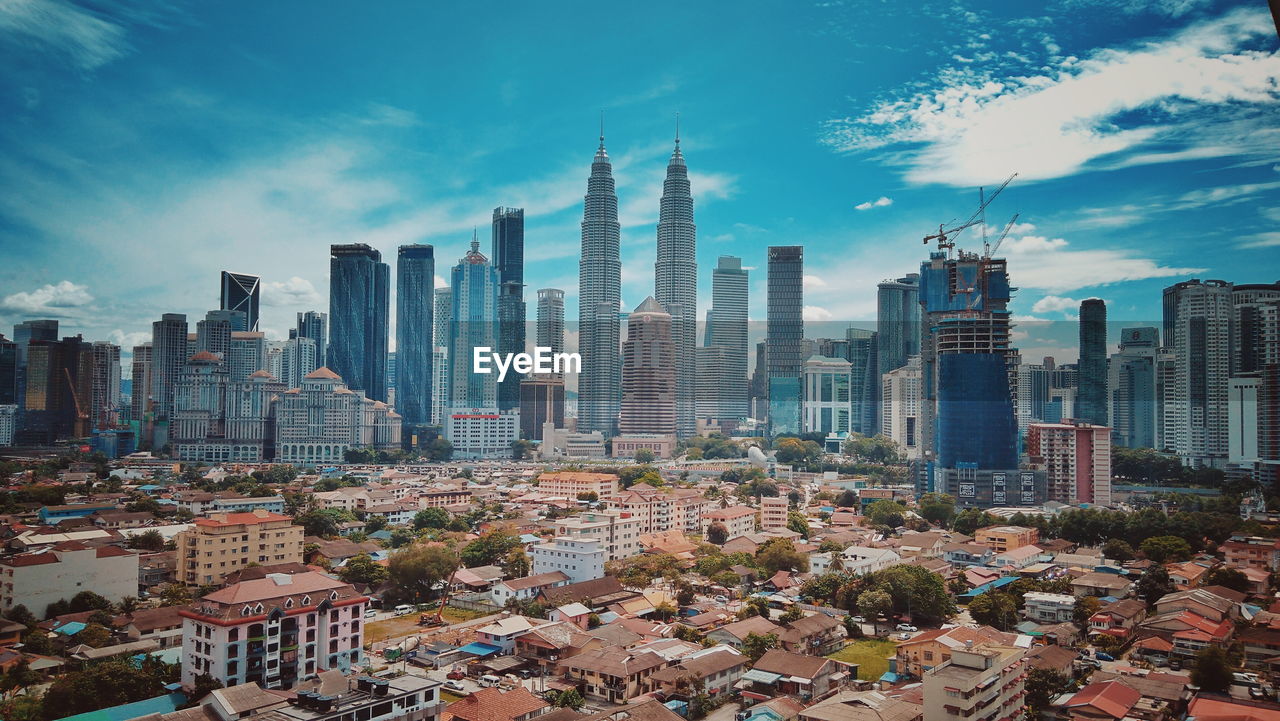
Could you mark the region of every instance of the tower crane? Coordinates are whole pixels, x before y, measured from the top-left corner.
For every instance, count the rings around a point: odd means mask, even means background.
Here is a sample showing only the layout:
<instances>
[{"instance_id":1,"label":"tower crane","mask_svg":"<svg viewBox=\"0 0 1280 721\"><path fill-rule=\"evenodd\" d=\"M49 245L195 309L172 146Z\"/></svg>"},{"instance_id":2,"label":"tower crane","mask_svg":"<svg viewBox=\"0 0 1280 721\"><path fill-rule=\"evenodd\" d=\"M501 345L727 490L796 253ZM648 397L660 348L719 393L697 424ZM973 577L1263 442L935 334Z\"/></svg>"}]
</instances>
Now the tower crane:
<instances>
[{"instance_id":1,"label":"tower crane","mask_svg":"<svg viewBox=\"0 0 1280 721\"><path fill-rule=\"evenodd\" d=\"M989 258L996 253L1020 215L1020 213L1016 213L1006 225L993 245L984 242L984 249L983 258Z\"/></svg>"},{"instance_id":2,"label":"tower crane","mask_svg":"<svg viewBox=\"0 0 1280 721\"><path fill-rule=\"evenodd\" d=\"M991 194L987 196L983 188L980 188L980 204L971 216L962 223L949 227L944 224L939 226L939 231L935 234L924 236L923 243L927 245L930 241L937 240L938 248L948 252L955 247L955 237L964 230L975 225L984 224L985 218L985 211L988 205L993 202L1017 175L1016 171L1010 176Z\"/></svg>"}]
</instances>

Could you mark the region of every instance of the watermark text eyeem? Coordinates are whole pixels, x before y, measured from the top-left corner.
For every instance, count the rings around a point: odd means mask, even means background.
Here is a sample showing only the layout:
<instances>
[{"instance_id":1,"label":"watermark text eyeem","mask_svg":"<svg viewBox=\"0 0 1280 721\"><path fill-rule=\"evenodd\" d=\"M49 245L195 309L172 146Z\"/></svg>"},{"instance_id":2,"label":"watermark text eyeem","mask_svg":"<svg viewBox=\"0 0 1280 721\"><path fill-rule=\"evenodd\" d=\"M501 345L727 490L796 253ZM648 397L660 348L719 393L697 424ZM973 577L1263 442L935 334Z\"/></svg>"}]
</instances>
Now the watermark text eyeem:
<instances>
[{"instance_id":1,"label":"watermark text eyeem","mask_svg":"<svg viewBox=\"0 0 1280 721\"><path fill-rule=\"evenodd\" d=\"M490 347L473 347L473 372L479 374L491 374L496 367L500 382L504 380L508 370L514 370L517 374L579 373L581 368L581 356L577 353L554 353L550 347L539 346L534 348L534 353L501 354L493 352Z\"/></svg>"}]
</instances>

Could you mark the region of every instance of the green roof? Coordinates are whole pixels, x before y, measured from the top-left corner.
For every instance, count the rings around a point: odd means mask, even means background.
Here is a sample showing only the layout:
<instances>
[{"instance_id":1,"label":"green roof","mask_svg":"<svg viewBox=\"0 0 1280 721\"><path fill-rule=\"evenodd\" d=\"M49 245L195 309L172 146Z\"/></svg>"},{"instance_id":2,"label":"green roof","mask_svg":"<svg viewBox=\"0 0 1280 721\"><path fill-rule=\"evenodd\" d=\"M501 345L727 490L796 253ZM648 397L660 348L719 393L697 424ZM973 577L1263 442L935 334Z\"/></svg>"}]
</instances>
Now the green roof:
<instances>
[{"instance_id":1,"label":"green roof","mask_svg":"<svg viewBox=\"0 0 1280 721\"><path fill-rule=\"evenodd\" d=\"M188 700L184 693L172 693L166 695L135 702L83 713L63 718L57 721L125 721L154 713L170 713L176 710L178 706Z\"/></svg>"}]
</instances>

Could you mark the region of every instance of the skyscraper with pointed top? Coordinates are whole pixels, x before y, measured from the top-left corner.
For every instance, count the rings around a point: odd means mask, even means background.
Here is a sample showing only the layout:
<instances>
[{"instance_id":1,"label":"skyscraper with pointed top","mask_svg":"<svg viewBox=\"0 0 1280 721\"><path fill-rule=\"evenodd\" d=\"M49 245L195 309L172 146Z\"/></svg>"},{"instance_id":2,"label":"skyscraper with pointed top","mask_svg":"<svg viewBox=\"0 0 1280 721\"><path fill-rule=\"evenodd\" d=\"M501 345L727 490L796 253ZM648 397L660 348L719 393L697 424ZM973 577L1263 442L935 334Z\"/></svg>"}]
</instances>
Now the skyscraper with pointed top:
<instances>
[{"instance_id":1,"label":"skyscraper with pointed top","mask_svg":"<svg viewBox=\"0 0 1280 721\"><path fill-rule=\"evenodd\" d=\"M657 253L655 267L655 298L671 316L677 391L677 434L686 437L696 434L696 349L697 295L696 232L693 203L686 164L680 146L678 115L675 144L668 166L663 188L657 232Z\"/></svg>"},{"instance_id":2,"label":"skyscraper with pointed top","mask_svg":"<svg viewBox=\"0 0 1280 721\"><path fill-rule=\"evenodd\" d=\"M619 317L621 298L620 226L618 220L618 204L610 160L605 148L602 119L599 147L594 157L584 202L584 213L581 228L581 254L579 272L579 351L582 361L578 393L578 430L583 432L600 431L608 437L616 433L621 396L620 321Z\"/></svg>"},{"instance_id":3,"label":"skyscraper with pointed top","mask_svg":"<svg viewBox=\"0 0 1280 721\"><path fill-rule=\"evenodd\" d=\"M499 272L480 251L478 237L473 234L470 250L454 267L451 274L452 304L449 321L451 346L449 352L451 395L450 406L454 413L478 409L491 410L498 408L496 373L472 373L473 348L484 347L495 349L498 345L498 324Z\"/></svg>"}]
</instances>

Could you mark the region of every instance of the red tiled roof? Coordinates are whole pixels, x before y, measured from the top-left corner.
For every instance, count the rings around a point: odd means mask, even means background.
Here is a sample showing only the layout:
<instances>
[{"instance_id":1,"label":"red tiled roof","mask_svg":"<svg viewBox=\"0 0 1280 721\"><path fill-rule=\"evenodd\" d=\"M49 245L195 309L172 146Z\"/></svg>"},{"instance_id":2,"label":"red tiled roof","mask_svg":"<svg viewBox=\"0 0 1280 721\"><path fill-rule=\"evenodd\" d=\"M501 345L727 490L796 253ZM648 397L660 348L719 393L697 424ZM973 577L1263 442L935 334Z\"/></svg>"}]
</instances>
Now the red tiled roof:
<instances>
[{"instance_id":1,"label":"red tiled roof","mask_svg":"<svg viewBox=\"0 0 1280 721\"><path fill-rule=\"evenodd\" d=\"M523 687L516 687L509 691L503 691L495 687L488 687L472 693L460 700L448 705L442 718L445 721L453 717L465 721L508 721L550 706L547 702L539 698Z\"/></svg>"},{"instance_id":2,"label":"red tiled roof","mask_svg":"<svg viewBox=\"0 0 1280 721\"><path fill-rule=\"evenodd\" d=\"M1126 716L1128 712L1141 697L1141 693L1119 681L1109 681L1090 684L1074 695L1066 705L1067 708L1090 706L1117 720Z\"/></svg>"}]
</instances>

